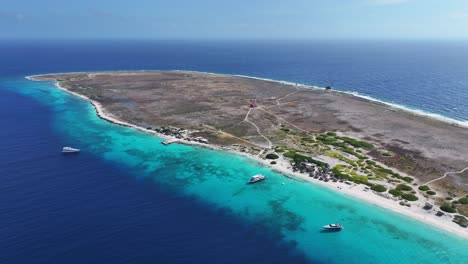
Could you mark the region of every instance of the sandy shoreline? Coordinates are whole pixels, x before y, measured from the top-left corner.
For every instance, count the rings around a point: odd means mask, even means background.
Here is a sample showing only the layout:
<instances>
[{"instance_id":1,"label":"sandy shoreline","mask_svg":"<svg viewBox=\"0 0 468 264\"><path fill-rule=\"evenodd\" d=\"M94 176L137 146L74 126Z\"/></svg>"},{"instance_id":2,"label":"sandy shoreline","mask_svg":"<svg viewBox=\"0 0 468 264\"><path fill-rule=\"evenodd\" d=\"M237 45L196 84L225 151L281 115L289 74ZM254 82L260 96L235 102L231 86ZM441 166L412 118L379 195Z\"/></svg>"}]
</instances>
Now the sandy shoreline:
<instances>
[{"instance_id":1,"label":"sandy shoreline","mask_svg":"<svg viewBox=\"0 0 468 264\"><path fill-rule=\"evenodd\" d=\"M291 175L345 194L366 202L407 216L430 225L446 231L463 238L468 239L468 229L459 227L458 225L452 222L450 218L446 216L438 217L414 205L411 207L402 206L396 201L385 198L370 191L364 192L364 185L348 185L343 183L323 182L312 178L307 175L293 172L285 162L280 162L276 165L272 165L267 161L252 155L236 151L232 149L220 147L183 140L178 140L178 142L184 144L201 146L213 149L227 151L253 159L259 163L285 175ZM77 93L68 90L60 86L56 80L55 86L64 91L87 101L93 105L98 116L102 119L112 123L132 128L155 135L164 139L172 139L172 137L159 134L154 131L143 128L120 120L114 117L105 111L101 104ZM242 76L243 77L271 81L275 80L262 79L254 77ZM30 80L34 80L34 76L41 76L39 75L25 77ZM310 86L303 86L305 87L318 88ZM419 202L424 204L424 201Z\"/></svg>"}]
</instances>

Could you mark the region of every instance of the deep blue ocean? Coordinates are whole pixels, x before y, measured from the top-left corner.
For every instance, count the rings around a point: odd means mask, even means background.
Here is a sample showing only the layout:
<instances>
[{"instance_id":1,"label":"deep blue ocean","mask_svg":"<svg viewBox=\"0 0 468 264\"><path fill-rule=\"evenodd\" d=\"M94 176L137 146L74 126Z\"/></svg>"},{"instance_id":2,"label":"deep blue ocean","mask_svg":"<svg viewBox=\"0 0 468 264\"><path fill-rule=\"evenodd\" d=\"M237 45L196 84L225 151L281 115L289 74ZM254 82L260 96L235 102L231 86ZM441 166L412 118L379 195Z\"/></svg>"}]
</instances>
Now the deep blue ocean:
<instances>
[{"instance_id":1,"label":"deep blue ocean","mask_svg":"<svg viewBox=\"0 0 468 264\"><path fill-rule=\"evenodd\" d=\"M337 41L33 41L2 40L0 44L0 212L0 263L311 263L466 263L468 242L412 220L307 183L287 179L242 157L193 147L174 145L164 149L158 139L140 132L106 123L98 118L89 104L54 88L53 84L27 81L24 77L33 74L74 71L119 70L189 70L246 75L320 86L332 85L335 89L351 92L460 121L468 121L468 42ZM347 225L346 231L335 236L318 232L315 227L338 219ZM243 183L252 174L259 171L269 175L269 184L248 189ZM85 150L77 156L65 157L59 154L61 147L70 144ZM362 229L368 223L376 227L371 230Z\"/></svg>"}]
</instances>

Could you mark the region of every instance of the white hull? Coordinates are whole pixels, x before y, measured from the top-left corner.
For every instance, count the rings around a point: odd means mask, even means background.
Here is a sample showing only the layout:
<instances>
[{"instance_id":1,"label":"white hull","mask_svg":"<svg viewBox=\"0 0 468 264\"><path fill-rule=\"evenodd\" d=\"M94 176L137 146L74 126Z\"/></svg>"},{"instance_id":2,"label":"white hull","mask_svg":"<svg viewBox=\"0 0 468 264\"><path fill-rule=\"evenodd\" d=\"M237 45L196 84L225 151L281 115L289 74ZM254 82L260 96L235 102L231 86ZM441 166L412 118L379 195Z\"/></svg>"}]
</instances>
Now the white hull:
<instances>
[{"instance_id":1,"label":"white hull","mask_svg":"<svg viewBox=\"0 0 468 264\"><path fill-rule=\"evenodd\" d=\"M65 147L62 149L62 153L76 153L80 152L80 149L77 149L69 147Z\"/></svg>"}]
</instances>

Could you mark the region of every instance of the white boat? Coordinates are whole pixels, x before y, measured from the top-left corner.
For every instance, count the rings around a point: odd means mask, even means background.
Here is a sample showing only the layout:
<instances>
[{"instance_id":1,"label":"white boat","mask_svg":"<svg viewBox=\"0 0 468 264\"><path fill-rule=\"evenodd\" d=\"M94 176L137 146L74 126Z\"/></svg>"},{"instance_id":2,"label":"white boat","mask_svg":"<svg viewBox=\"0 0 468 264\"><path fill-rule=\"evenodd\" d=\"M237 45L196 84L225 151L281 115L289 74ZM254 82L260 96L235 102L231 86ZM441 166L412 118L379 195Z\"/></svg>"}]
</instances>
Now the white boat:
<instances>
[{"instance_id":1,"label":"white boat","mask_svg":"<svg viewBox=\"0 0 468 264\"><path fill-rule=\"evenodd\" d=\"M334 224L330 224L323 226L324 229L329 230L334 230L339 231L343 229L344 229L344 227L338 223Z\"/></svg>"},{"instance_id":2,"label":"white boat","mask_svg":"<svg viewBox=\"0 0 468 264\"><path fill-rule=\"evenodd\" d=\"M78 149L70 147L63 147L62 152L63 153L76 153L80 152L80 149Z\"/></svg>"},{"instance_id":3,"label":"white boat","mask_svg":"<svg viewBox=\"0 0 468 264\"><path fill-rule=\"evenodd\" d=\"M261 174L259 174L252 176L252 177L249 181L249 183L253 183L264 180L267 178L265 176Z\"/></svg>"}]
</instances>

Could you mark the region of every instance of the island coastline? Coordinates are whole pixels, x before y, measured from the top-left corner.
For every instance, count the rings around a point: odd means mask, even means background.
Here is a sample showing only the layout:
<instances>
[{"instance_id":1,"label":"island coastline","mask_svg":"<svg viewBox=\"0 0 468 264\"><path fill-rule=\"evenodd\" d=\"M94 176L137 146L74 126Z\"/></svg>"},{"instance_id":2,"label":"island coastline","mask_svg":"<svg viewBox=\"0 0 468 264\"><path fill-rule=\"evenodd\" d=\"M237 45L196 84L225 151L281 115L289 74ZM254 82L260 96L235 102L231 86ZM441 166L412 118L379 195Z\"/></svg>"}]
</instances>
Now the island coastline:
<instances>
[{"instance_id":1,"label":"island coastline","mask_svg":"<svg viewBox=\"0 0 468 264\"><path fill-rule=\"evenodd\" d=\"M247 157L258 163L282 174L288 177L292 176L330 189L358 199L365 202L387 209L446 231L463 238L468 239L468 229L462 229L452 222L450 218L445 217L441 218L427 212L420 208L401 206L396 202L372 192L364 192L361 185L349 185L342 183L329 183L316 180L303 173L294 172L291 167L284 163L280 163L273 165L267 161L249 153L240 152L228 147L217 146L212 144L204 144L192 141L188 141L183 139L176 139L178 143L202 147L228 152ZM59 89L89 102L95 110L98 117L111 123L135 129L144 132L149 133L160 138L168 140L174 139L174 137L161 134L149 129L120 120L107 111L100 103L85 96L69 90L61 86L58 80L53 83ZM278 82L289 85L295 85L291 83L240 75L231 75L241 77L273 82ZM40 75L33 75L25 78L36 82L35 77ZM465 126L445 120L440 120L456 126ZM336 92L359 97L361 96L341 91ZM304 88L321 89L318 87L303 85ZM388 103L377 100L377 102L389 105L391 107L396 107ZM433 117L422 114L425 118L431 118ZM408 111L412 114L418 115L419 113ZM362 99L369 100L369 98L361 97ZM406 109L400 109L406 112ZM214 74L212 73L203 73L206 74ZM227 74L220 74L227 76Z\"/></svg>"}]
</instances>

